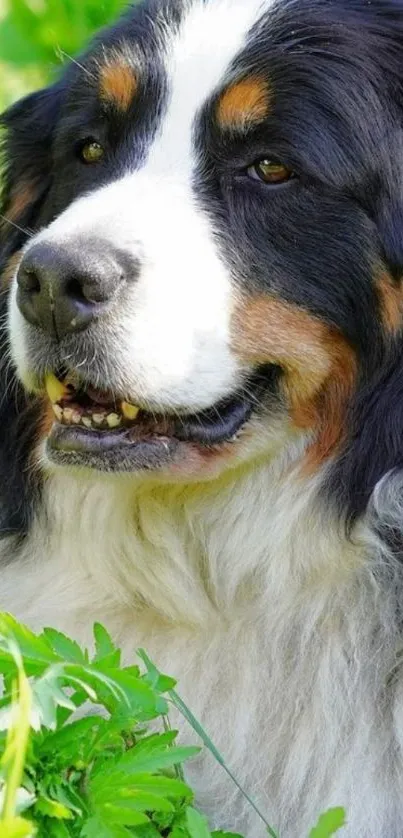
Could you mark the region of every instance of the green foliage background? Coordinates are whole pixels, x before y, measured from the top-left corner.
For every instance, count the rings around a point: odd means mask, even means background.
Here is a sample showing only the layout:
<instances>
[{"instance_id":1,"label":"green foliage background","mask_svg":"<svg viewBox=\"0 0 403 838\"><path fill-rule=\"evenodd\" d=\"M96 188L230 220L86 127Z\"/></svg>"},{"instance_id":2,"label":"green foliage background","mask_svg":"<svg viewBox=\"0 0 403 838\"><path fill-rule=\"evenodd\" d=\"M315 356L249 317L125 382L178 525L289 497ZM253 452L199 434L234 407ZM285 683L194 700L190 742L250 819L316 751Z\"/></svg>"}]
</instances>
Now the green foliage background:
<instances>
[{"instance_id":1,"label":"green foliage background","mask_svg":"<svg viewBox=\"0 0 403 838\"><path fill-rule=\"evenodd\" d=\"M0 111L19 97L49 81L57 72L61 63L77 53L95 30L117 17L122 8L128 4L128 0L0 0Z\"/></svg>"}]
</instances>

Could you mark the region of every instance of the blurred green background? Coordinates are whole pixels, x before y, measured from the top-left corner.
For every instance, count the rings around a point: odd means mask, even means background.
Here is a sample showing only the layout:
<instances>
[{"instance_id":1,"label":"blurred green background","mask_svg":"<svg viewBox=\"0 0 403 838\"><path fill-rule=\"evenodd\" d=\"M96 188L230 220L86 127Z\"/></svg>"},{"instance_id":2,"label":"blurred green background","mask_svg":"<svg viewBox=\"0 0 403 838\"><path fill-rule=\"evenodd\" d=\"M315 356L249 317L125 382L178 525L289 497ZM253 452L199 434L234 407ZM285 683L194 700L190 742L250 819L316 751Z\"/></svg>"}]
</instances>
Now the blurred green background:
<instances>
[{"instance_id":1,"label":"blurred green background","mask_svg":"<svg viewBox=\"0 0 403 838\"><path fill-rule=\"evenodd\" d=\"M61 64L77 53L95 30L117 17L122 8L128 4L128 0L0 0L0 111L23 94L37 88L49 80Z\"/></svg>"}]
</instances>

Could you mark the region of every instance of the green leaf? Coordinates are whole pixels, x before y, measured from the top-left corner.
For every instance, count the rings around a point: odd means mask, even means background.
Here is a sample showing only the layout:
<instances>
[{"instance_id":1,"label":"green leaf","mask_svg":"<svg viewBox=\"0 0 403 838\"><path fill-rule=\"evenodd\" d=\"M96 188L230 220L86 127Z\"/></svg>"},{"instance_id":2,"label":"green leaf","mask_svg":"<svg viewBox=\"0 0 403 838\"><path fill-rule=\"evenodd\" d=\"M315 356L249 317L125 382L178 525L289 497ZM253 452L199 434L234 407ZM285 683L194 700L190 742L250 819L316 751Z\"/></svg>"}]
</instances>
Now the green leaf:
<instances>
[{"instance_id":1,"label":"green leaf","mask_svg":"<svg viewBox=\"0 0 403 838\"><path fill-rule=\"evenodd\" d=\"M161 833L152 822L136 828L133 833L139 838L160 838Z\"/></svg>"},{"instance_id":2,"label":"green leaf","mask_svg":"<svg viewBox=\"0 0 403 838\"><path fill-rule=\"evenodd\" d=\"M329 838L346 825L345 809L341 808L334 808L331 809L320 817L317 825L310 833L309 838Z\"/></svg>"},{"instance_id":3,"label":"green leaf","mask_svg":"<svg viewBox=\"0 0 403 838\"><path fill-rule=\"evenodd\" d=\"M146 773L130 775L117 771L108 771L108 762L103 764L103 769L94 779L90 779L89 786L89 793L93 805L103 804L105 801L114 802L118 801L125 805L133 806L139 808L138 801L142 808L145 800L149 806L151 811L172 811L172 807L167 798L186 800L192 799L193 793L185 783L159 774L155 775ZM156 805L157 797L162 805Z\"/></svg>"},{"instance_id":4,"label":"green leaf","mask_svg":"<svg viewBox=\"0 0 403 838\"><path fill-rule=\"evenodd\" d=\"M120 825L104 823L98 816L94 816L86 822L81 832L80 838L131 838L132 833Z\"/></svg>"},{"instance_id":5,"label":"green leaf","mask_svg":"<svg viewBox=\"0 0 403 838\"><path fill-rule=\"evenodd\" d=\"M189 838L189 832L185 827L181 826L174 826L174 827L169 833L169 834L168 838Z\"/></svg>"},{"instance_id":6,"label":"green leaf","mask_svg":"<svg viewBox=\"0 0 403 838\"><path fill-rule=\"evenodd\" d=\"M147 671L143 678L154 689L162 693L173 690L177 682L172 678L159 672L159 671L147 655L143 649L139 649L138 654L145 664Z\"/></svg>"},{"instance_id":7,"label":"green leaf","mask_svg":"<svg viewBox=\"0 0 403 838\"><path fill-rule=\"evenodd\" d=\"M9 820L5 821L6 820L0 821L0 838L32 838L36 833L34 825L28 821L18 817Z\"/></svg>"},{"instance_id":8,"label":"green leaf","mask_svg":"<svg viewBox=\"0 0 403 838\"><path fill-rule=\"evenodd\" d=\"M87 804L76 790L72 783L68 784L67 781L63 781L58 778L58 784L50 784L49 791L52 798L70 810L79 817L82 817L84 812L87 813Z\"/></svg>"},{"instance_id":9,"label":"green leaf","mask_svg":"<svg viewBox=\"0 0 403 838\"><path fill-rule=\"evenodd\" d=\"M160 795L168 797L183 798L193 797L193 794L187 785L181 781L167 777L163 775L154 775L153 774L138 774L130 775L130 787L136 790L147 792L151 792L155 795Z\"/></svg>"},{"instance_id":10,"label":"green leaf","mask_svg":"<svg viewBox=\"0 0 403 838\"><path fill-rule=\"evenodd\" d=\"M38 832L37 838L71 838L75 834L68 827L64 821L49 818L45 818L43 822L43 829Z\"/></svg>"},{"instance_id":11,"label":"green leaf","mask_svg":"<svg viewBox=\"0 0 403 838\"><path fill-rule=\"evenodd\" d=\"M46 797L41 797L36 801L35 810L41 814L59 820L71 820L74 816L70 809L63 804Z\"/></svg>"},{"instance_id":12,"label":"green leaf","mask_svg":"<svg viewBox=\"0 0 403 838\"><path fill-rule=\"evenodd\" d=\"M115 770L132 774L145 773L152 773L163 770L183 762L188 759L200 753L200 748L192 746L171 747L160 751L154 751L150 753L146 753L142 752L135 746L114 762L114 766Z\"/></svg>"},{"instance_id":13,"label":"green leaf","mask_svg":"<svg viewBox=\"0 0 403 838\"><path fill-rule=\"evenodd\" d=\"M96 653L93 659L93 663L106 663L112 667L119 668L121 661L121 652L116 646L107 630L99 623L95 623L93 629Z\"/></svg>"},{"instance_id":14,"label":"green leaf","mask_svg":"<svg viewBox=\"0 0 403 838\"><path fill-rule=\"evenodd\" d=\"M140 812L174 812L174 806L169 800L157 793L155 794L151 791L144 791L132 786L129 788L121 788L115 797L112 805L117 806L124 812L129 812L133 811ZM103 805L109 805L109 803Z\"/></svg>"},{"instance_id":15,"label":"green leaf","mask_svg":"<svg viewBox=\"0 0 403 838\"><path fill-rule=\"evenodd\" d=\"M18 646L21 654L24 659L24 668L30 674L29 663L39 674L50 664L55 662L59 659L45 639L38 636L8 613L0 612L0 664L2 672L4 663L13 658L9 650L9 643L12 639Z\"/></svg>"},{"instance_id":16,"label":"green leaf","mask_svg":"<svg viewBox=\"0 0 403 838\"><path fill-rule=\"evenodd\" d=\"M43 822L43 830L41 829L38 833L37 838L71 838L74 834L67 825L66 822L54 819L45 818ZM71 827L72 831L75 827Z\"/></svg>"},{"instance_id":17,"label":"green leaf","mask_svg":"<svg viewBox=\"0 0 403 838\"><path fill-rule=\"evenodd\" d=\"M51 730L55 730L57 726L57 709L59 706L74 712L76 709L75 705L62 689L58 683L59 671L51 667L45 672L43 676L37 679L33 687L33 701L34 707L39 715L40 723Z\"/></svg>"},{"instance_id":18,"label":"green leaf","mask_svg":"<svg viewBox=\"0 0 403 838\"><path fill-rule=\"evenodd\" d=\"M154 718L164 712L168 712L168 707L165 701L159 699L154 690L140 678L124 670L111 670L107 673L121 689L125 694L128 705L133 713L140 713L144 714L143 718Z\"/></svg>"},{"instance_id":19,"label":"green leaf","mask_svg":"<svg viewBox=\"0 0 403 838\"><path fill-rule=\"evenodd\" d=\"M98 810L101 818L104 823L110 825L133 826L141 825L145 823L149 822L149 818L140 810L128 806L124 807L116 803L107 802L100 806Z\"/></svg>"},{"instance_id":20,"label":"green leaf","mask_svg":"<svg viewBox=\"0 0 403 838\"><path fill-rule=\"evenodd\" d=\"M215 831L213 832L212 833L212 838L242 838L241 834L236 833L219 831Z\"/></svg>"},{"instance_id":21,"label":"green leaf","mask_svg":"<svg viewBox=\"0 0 403 838\"><path fill-rule=\"evenodd\" d=\"M171 747L178 735L178 730L169 730L162 733L155 733L142 738L136 744L136 753L139 757L140 754L150 754L159 751L165 751L167 747Z\"/></svg>"},{"instance_id":22,"label":"green leaf","mask_svg":"<svg viewBox=\"0 0 403 838\"><path fill-rule=\"evenodd\" d=\"M190 837L191 838L211 838L211 834L209 830L206 818L197 811L191 807L188 807L186 811L186 820Z\"/></svg>"},{"instance_id":23,"label":"green leaf","mask_svg":"<svg viewBox=\"0 0 403 838\"><path fill-rule=\"evenodd\" d=\"M55 653L57 655L65 661L86 665L87 660L85 655L76 642L72 640L62 633L50 628L45 628L42 635L48 642L51 648Z\"/></svg>"},{"instance_id":24,"label":"green leaf","mask_svg":"<svg viewBox=\"0 0 403 838\"><path fill-rule=\"evenodd\" d=\"M53 733L48 733L41 745L41 756L56 755L58 763L65 764L74 765L77 760L83 758L93 746L93 741L100 729L108 728L106 721L98 716L86 716L86 717L67 723Z\"/></svg>"}]
</instances>

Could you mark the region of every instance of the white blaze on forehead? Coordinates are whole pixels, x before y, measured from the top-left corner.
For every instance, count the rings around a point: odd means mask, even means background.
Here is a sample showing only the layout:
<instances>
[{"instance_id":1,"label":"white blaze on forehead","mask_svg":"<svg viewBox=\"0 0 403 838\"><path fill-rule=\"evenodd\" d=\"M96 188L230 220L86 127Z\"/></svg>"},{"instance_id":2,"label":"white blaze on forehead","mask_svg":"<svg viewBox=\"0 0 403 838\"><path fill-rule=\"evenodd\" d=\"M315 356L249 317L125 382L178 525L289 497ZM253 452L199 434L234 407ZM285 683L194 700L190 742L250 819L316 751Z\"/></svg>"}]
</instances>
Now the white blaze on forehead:
<instances>
[{"instance_id":1,"label":"white blaze on forehead","mask_svg":"<svg viewBox=\"0 0 403 838\"><path fill-rule=\"evenodd\" d=\"M243 371L231 348L231 319L236 295L228 268L217 246L216 232L209 216L199 204L193 190L192 177L197 164L193 140L193 129L197 115L214 92L231 80L227 71L246 44L249 32L275 0L190 0L179 30L170 34L164 48L169 83L170 99L157 136L141 169L128 171L118 180L78 199L52 223L30 242L30 246L41 240L63 247L85 247L85 236L97 237L113 249L130 254L141 261L141 271L135 282L128 278L125 301L98 324L99 354L103 353L104 368L109 370L108 388L130 393L130 401L144 399L156 409L170 407L193 410L209 407L239 387ZM10 318L14 357L25 380L29 380L29 348L24 341L25 328L16 304L16 291L14 282Z\"/></svg>"},{"instance_id":2,"label":"white blaze on forehead","mask_svg":"<svg viewBox=\"0 0 403 838\"><path fill-rule=\"evenodd\" d=\"M156 172L166 169L167 164L188 172L192 164L192 133L195 117L209 98L225 81L229 66L246 45L249 32L275 0L191 0L179 30L172 37L167 49L166 65L171 96L168 110L164 117L160 133L151 149L148 164Z\"/></svg>"}]
</instances>

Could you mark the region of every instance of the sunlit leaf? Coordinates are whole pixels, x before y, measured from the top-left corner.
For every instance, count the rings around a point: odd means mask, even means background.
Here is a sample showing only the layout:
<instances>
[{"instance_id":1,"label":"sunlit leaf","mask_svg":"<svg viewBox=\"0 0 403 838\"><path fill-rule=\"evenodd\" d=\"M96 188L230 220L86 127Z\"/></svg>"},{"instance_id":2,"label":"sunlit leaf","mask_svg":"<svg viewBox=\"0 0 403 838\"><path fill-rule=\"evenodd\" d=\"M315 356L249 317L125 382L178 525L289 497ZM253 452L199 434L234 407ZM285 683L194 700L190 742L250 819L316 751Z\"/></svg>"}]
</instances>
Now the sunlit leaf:
<instances>
[{"instance_id":1,"label":"sunlit leaf","mask_svg":"<svg viewBox=\"0 0 403 838\"><path fill-rule=\"evenodd\" d=\"M310 833L309 838L329 838L346 825L345 811L341 808L333 808L320 817L317 825Z\"/></svg>"},{"instance_id":2,"label":"sunlit leaf","mask_svg":"<svg viewBox=\"0 0 403 838\"><path fill-rule=\"evenodd\" d=\"M85 665L88 662L85 655L76 642L67 637L62 633L50 628L46 628L42 635L49 644L52 650L62 659L67 662L76 663Z\"/></svg>"},{"instance_id":3,"label":"sunlit leaf","mask_svg":"<svg viewBox=\"0 0 403 838\"><path fill-rule=\"evenodd\" d=\"M36 830L33 824L21 818L18 817L7 820L0 821L0 838L33 838L36 834Z\"/></svg>"},{"instance_id":4,"label":"sunlit leaf","mask_svg":"<svg viewBox=\"0 0 403 838\"><path fill-rule=\"evenodd\" d=\"M206 818L197 811L191 807L189 807L186 812L186 820L190 838L211 838L211 834L209 830Z\"/></svg>"},{"instance_id":5,"label":"sunlit leaf","mask_svg":"<svg viewBox=\"0 0 403 838\"><path fill-rule=\"evenodd\" d=\"M38 798L35 808L36 812L46 816L60 820L71 820L74 816L71 810L63 804L58 801L51 800L50 798L44 797Z\"/></svg>"}]
</instances>

